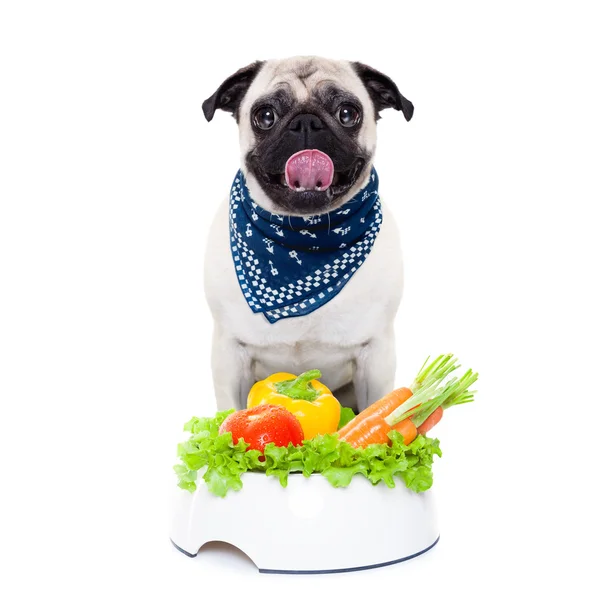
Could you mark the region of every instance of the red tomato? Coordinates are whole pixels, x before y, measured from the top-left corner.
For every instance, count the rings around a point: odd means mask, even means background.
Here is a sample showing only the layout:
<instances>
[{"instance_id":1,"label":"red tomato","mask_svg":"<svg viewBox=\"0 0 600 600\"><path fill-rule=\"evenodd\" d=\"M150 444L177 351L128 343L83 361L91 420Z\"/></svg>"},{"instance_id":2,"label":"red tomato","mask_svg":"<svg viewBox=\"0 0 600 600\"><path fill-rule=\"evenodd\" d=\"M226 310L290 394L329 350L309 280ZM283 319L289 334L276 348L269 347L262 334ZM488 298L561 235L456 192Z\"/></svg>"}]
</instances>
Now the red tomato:
<instances>
[{"instance_id":1,"label":"red tomato","mask_svg":"<svg viewBox=\"0 0 600 600\"><path fill-rule=\"evenodd\" d=\"M304 437L303 431L300 423L296 416L282 406L263 404L248 409L240 410L229 415L220 426L219 433L231 432L234 444L242 437L249 445L249 449L254 449L263 452L266 445L271 442L278 446L287 446L290 442L294 445L300 445Z\"/></svg>"}]
</instances>

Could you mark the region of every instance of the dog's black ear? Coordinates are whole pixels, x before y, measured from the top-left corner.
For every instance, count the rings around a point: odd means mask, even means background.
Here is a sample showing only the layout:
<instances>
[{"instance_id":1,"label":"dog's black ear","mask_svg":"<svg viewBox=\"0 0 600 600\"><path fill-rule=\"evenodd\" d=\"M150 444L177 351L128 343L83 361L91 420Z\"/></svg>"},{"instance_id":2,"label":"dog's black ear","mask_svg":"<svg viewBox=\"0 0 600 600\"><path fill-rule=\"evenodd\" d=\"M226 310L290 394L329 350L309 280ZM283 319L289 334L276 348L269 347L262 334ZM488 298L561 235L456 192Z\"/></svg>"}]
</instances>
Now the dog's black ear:
<instances>
[{"instance_id":1,"label":"dog's black ear","mask_svg":"<svg viewBox=\"0 0 600 600\"><path fill-rule=\"evenodd\" d=\"M211 97L205 100L202 105L202 110L207 121L211 121L216 110L219 109L233 113L237 121L237 111L242 100L249 87L265 61L257 61L249 65L242 68L225 80Z\"/></svg>"},{"instance_id":2,"label":"dog's black ear","mask_svg":"<svg viewBox=\"0 0 600 600\"><path fill-rule=\"evenodd\" d=\"M379 118L380 111L387 108L391 108L402 111L406 120L409 122L413 115L414 109L414 105L400 93L395 83L388 77L382 73L360 62L353 62L353 66L369 93L374 104L376 113L376 118Z\"/></svg>"}]
</instances>

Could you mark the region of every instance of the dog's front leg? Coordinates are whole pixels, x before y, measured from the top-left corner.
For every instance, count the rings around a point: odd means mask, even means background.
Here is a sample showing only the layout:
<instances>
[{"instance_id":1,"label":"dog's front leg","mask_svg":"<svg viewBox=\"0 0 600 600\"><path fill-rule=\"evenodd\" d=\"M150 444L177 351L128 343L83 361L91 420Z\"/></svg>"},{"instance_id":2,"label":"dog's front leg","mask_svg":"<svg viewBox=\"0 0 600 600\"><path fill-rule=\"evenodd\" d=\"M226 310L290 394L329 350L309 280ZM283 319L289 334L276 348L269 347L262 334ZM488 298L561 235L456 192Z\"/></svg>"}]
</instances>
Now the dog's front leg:
<instances>
[{"instance_id":1,"label":"dog's front leg","mask_svg":"<svg viewBox=\"0 0 600 600\"><path fill-rule=\"evenodd\" d=\"M246 407L248 393L254 382L252 375L252 361L245 347L237 340L222 334L215 328L212 346L212 368L214 388L218 410L221 411L233 408L239 410Z\"/></svg>"},{"instance_id":2,"label":"dog's front leg","mask_svg":"<svg viewBox=\"0 0 600 600\"><path fill-rule=\"evenodd\" d=\"M395 343L393 329L387 334L374 338L361 347L356 357L356 367L353 382L355 391L358 411L363 410L394 389L396 365Z\"/></svg>"}]
</instances>

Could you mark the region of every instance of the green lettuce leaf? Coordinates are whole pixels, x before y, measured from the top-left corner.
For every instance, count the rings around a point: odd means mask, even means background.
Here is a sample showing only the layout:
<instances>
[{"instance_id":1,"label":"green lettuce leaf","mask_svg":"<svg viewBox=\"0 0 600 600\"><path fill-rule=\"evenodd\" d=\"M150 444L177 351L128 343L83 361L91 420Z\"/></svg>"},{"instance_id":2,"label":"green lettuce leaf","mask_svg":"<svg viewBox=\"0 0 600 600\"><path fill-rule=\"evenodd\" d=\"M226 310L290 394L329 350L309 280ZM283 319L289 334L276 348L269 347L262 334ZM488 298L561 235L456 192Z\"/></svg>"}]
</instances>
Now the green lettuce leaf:
<instances>
[{"instance_id":1,"label":"green lettuce leaf","mask_svg":"<svg viewBox=\"0 0 600 600\"><path fill-rule=\"evenodd\" d=\"M421 465L402 472L400 474L405 483L408 488L416 492L422 492L428 490L432 485L433 481L433 477L431 468L423 465Z\"/></svg>"},{"instance_id":2,"label":"green lettuce leaf","mask_svg":"<svg viewBox=\"0 0 600 600\"><path fill-rule=\"evenodd\" d=\"M353 447L345 441L340 441L336 434L319 435L299 446L278 447L271 443L265 447L264 455L256 450L250 450L242 438L234 445L231 433L218 434L220 425L232 411L219 412L214 418L193 418L185 424L184 430L190 433L190 438L177 446L177 454L180 462L174 468L179 487L190 492L196 491L198 472L204 468L202 476L208 490L216 496L223 497L230 491L238 491L243 488L242 475L247 472L261 472L270 477L276 477L282 486L287 487L289 473L301 473L306 477L319 473L334 487L347 487L355 476L364 476L374 485L382 484L392 488L400 481L413 491L419 493L429 489L433 482L432 467L435 456L442 456L438 440L420 435L409 445L405 445L401 434L395 431L389 432L390 444L375 444L363 449Z\"/></svg>"},{"instance_id":3,"label":"green lettuce leaf","mask_svg":"<svg viewBox=\"0 0 600 600\"><path fill-rule=\"evenodd\" d=\"M365 475L367 475L367 465L362 463L358 463L351 466L345 467L329 467L321 474L335 487L347 487L350 483L353 477L358 473Z\"/></svg>"},{"instance_id":4,"label":"green lettuce leaf","mask_svg":"<svg viewBox=\"0 0 600 600\"><path fill-rule=\"evenodd\" d=\"M194 417L184 425L184 431L188 431L194 434L196 434L207 431L213 437L217 436L219 428L226 417L235 412L233 408L226 411L218 412L214 418L202 417L200 418Z\"/></svg>"}]
</instances>

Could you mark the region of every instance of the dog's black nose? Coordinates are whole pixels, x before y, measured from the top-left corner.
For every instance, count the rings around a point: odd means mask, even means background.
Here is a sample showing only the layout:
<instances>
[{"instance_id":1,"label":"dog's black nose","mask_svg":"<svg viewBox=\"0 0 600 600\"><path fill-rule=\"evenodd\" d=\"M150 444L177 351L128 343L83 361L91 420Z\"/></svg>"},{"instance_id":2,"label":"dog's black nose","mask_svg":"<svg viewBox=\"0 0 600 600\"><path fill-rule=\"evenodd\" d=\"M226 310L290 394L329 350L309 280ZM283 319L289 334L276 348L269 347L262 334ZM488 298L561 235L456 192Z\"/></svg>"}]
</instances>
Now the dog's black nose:
<instances>
[{"instance_id":1,"label":"dog's black nose","mask_svg":"<svg viewBox=\"0 0 600 600\"><path fill-rule=\"evenodd\" d=\"M305 134L312 131L320 131L326 127L319 117L313 114L303 114L296 115L288 125L290 131L301 134Z\"/></svg>"}]
</instances>

